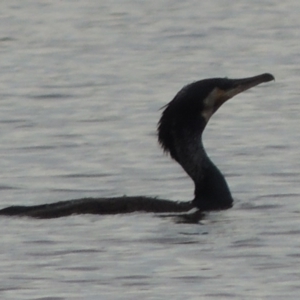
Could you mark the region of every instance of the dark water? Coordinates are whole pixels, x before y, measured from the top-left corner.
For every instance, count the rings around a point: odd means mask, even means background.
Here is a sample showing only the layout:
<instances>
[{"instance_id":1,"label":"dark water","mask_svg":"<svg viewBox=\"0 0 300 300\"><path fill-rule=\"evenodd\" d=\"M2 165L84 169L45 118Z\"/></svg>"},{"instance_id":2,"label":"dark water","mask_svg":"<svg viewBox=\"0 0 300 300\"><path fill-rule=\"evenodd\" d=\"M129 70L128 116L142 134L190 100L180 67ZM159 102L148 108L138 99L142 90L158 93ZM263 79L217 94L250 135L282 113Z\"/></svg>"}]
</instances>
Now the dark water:
<instances>
[{"instance_id":1,"label":"dark water","mask_svg":"<svg viewBox=\"0 0 300 300\"><path fill-rule=\"evenodd\" d=\"M38 220L11 218L0 218L0 293L1 299L283 299L298 299L300 291L300 228L299 143L300 1L206 1L36 1L3 1L0 5L0 96L0 126L1 208L13 204L37 204L84 197L132 195L144 195L176 200L191 200L194 186L181 168L164 155L157 145L155 131L161 108L184 84L206 77L244 77L269 72L275 75L276 81L258 87L232 99L213 117L205 133L205 145L212 159L225 174L235 199L235 206L229 211L209 214L200 225L177 224L171 219L142 214L118 216L75 216L52 220Z\"/></svg>"}]
</instances>

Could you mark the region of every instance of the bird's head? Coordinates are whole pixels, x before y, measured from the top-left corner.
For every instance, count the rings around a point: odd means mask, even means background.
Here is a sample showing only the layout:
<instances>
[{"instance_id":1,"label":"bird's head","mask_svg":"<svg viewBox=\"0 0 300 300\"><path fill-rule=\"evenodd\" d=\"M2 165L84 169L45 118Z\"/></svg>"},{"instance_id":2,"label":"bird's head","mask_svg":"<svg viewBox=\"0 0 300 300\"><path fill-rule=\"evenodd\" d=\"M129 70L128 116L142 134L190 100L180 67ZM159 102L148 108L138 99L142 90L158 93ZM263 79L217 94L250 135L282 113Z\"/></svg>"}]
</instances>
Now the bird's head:
<instances>
[{"instance_id":1,"label":"bird's head","mask_svg":"<svg viewBox=\"0 0 300 300\"><path fill-rule=\"evenodd\" d=\"M180 90L171 102L167 104L158 125L158 138L161 145L164 150L170 153L172 157L176 159L174 139L184 139L188 136L194 138L201 136L204 129L211 116L218 110L221 105L231 98L240 93L262 83L274 80L273 75L266 73L257 76L240 79L216 78L206 79L191 83Z\"/></svg>"}]
</instances>

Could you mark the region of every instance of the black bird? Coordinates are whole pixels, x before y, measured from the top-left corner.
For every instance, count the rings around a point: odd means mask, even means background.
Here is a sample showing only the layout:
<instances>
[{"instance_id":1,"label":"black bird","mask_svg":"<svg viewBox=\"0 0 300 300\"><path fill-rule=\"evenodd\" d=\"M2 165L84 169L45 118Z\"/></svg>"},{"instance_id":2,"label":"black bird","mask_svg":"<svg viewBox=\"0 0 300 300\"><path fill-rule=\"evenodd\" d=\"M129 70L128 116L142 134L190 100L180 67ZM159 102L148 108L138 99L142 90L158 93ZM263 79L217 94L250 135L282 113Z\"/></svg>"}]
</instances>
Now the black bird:
<instances>
[{"instance_id":1,"label":"black bird","mask_svg":"<svg viewBox=\"0 0 300 300\"><path fill-rule=\"evenodd\" d=\"M200 210L194 216L187 215L185 222L198 222L202 211L226 209L232 206L233 200L225 178L207 156L202 143L202 133L210 118L224 102L238 94L261 83L275 80L271 74L263 74L254 77L239 79L215 78L198 81L185 86L166 107L158 124L158 140L164 150L170 153L171 157L178 162L192 179L195 185L195 197L193 202L177 202L142 196L106 198L87 198L63 201L47 204L28 206L11 206L0 210L0 215L19 216L28 216L38 218L55 218L75 214L109 214L128 213L136 211L153 212L186 212L195 206Z\"/></svg>"},{"instance_id":2,"label":"black bird","mask_svg":"<svg viewBox=\"0 0 300 300\"><path fill-rule=\"evenodd\" d=\"M274 79L273 75L265 73L260 75L248 78L240 79L215 78L202 80L189 84L180 90L171 102L166 105L158 125L158 140L164 151L169 152L172 158L179 163L194 182L195 188L193 204L202 211L226 209L232 207L233 199L225 179L219 170L212 162L207 155L202 143L202 134L210 118L219 108L227 100L244 91L264 82L268 82Z\"/></svg>"}]
</instances>

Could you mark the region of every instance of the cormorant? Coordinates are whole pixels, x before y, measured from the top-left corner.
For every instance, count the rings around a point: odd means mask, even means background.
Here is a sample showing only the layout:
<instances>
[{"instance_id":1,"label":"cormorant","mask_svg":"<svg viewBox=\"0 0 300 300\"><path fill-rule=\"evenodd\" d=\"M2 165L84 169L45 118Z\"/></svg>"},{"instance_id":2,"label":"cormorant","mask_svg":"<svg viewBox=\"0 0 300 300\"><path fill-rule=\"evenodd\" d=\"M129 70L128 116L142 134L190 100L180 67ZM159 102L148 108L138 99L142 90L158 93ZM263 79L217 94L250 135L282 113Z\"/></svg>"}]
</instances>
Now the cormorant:
<instances>
[{"instance_id":1,"label":"cormorant","mask_svg":"<svg viewBox=\"0 0 300 300\"><path fill-rule=\"evenodd\" d=\"M263 82L268 82L275 79L272 75L266 73L254 77L239 79L215 78L198 81L184 87L165 108L158 124L158 140L165 152L169 152L172 158L178 162L195 183L195 199L191 202L177 202L141 196L106 198L87 198L64 201L48 204L29 206L11 206L0 210L0 215L11 215L28 216L38 218L53 218L76 214L109 214L128 213L136 211L155 212L185 212L196 206L200 211L227 209L232 206L233 199L225 179L219 170L207 156L202 143L202 133L210 118L224 102L236 95ZM200 216L196 214L196 223Z\"/></svg>"},{"instance_id":2,"label":"cormorant","mask_svg":"<svg viewBox=\"0 0 300 300\"><path fill-rule=\"evenodd\" d=\"M257 76L241 79L214 78L202 80L190 84L181 89L171 102L166 105L158 125L158 140L164 151L169 152L172 158L179 163L194 182L195 188L193 204L201 211L226 209L232 207L233 199L225 179L219 170L212 162L207 155L202 143L202 134L210 118L219 108L225 102L236 95L261 83L270 81L274 79L273 75L266 73Z\"/></svg>"}]
</instances>

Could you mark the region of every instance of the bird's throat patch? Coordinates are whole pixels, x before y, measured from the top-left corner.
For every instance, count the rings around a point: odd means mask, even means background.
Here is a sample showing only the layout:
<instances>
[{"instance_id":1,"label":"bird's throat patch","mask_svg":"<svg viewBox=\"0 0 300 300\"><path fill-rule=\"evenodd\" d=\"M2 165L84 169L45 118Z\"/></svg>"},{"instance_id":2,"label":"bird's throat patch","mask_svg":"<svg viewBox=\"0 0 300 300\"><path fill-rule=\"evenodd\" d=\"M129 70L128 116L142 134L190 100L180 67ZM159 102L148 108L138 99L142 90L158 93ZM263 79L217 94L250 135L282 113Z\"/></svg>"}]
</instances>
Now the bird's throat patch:
<instances>
[{"instance_id":1,"label":"bird's throat patch","mask_svg":"<svg viewBox=\"0 0 300 300\"><path fill-rule=\"evenodd\" d=\"M217 109L218 108L220 107L223 102L221 104L222 99L224 96L224 91L218 88L214 88L204 100L204 107L201 113L202 117L204 118L206 122L208 122L210 118Z\"/></svg>"}]
</instances>

